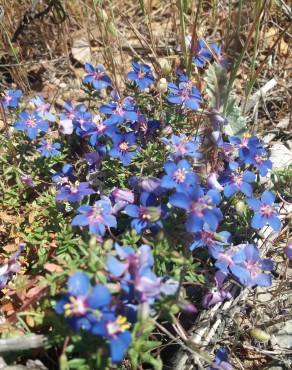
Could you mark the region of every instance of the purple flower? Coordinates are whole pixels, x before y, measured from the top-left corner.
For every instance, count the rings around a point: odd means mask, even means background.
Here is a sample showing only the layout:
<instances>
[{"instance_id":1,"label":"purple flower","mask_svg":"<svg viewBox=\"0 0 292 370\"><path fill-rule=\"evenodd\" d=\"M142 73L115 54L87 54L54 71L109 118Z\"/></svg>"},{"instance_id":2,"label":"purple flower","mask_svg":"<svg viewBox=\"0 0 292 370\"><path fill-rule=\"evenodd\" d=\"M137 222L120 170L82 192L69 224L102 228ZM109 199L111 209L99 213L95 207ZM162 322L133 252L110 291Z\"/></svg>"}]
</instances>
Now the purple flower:
<instances>
[{"instance_id":1,"label":"purple flower","mask_svg":"<svg viewBox=\"0 0 292 370\"><path fill-rule=\"evenodd\" d=\"M53 143L49 140L42 140L40 145L38 146L38 150L41 154L42 156L47 157L53 156L61 154L61 152L57 149L60 149L61 145L60 143L56 142L57 143Z\"/></svg>"},{"instance_id":2,"label":"purple flower","mask_svg":"<svg viewBox=\"0 0 292 370\"><path fill-rule=\"evenodd\" d=\"M227 352L225 348L219 348L216 352L215 363L214 361L208 369L209 370L232 370L233 368L231 364L229 363L228 356Z\"/></svg>"},{"instance_id":3,"label":"purple flower","mask_svg":"<svg viewBox=\"0 0 292 370\"><path fill-rule=\"evenodd\" d=\"M7 263L3 264L0 268L0 289L3 289L7 284L8 280L10 280L13 275L20 270L20 266L18 262L17 261L20 255L24 249L25 248L25 244L19 244L17 251L12 255Z\"/></svg>"},{"instance_id":4,"label":"purple flower","mask_svg":"<svg viewBox=\"0 0 292 370\"><path fill-rule=\"evenodd\" d=\"M208 224L213 232L217 229L219 221L223 218L222 214L219 208L216 208L216 204L220 203L221 199L220 193L216 190L212 189L205 194L200 186L195 186L190 188L184 193L178 192L170 196L169 201L173 206L187 210L188 217L187 215L186 227L187 231L192 232L197 232L202 230L204 222Z\"/></svg>"},{"instance_id":5,"label":"purple flower","mask_svg":"<svg viewBox=\"0 0 292 370\"><path fill-rule=\"evenodd\" d=\"M278 216L278 213L275 207L274 203L275 199L275 195L272 192L266 191L261 195L261 202L257 199L253 198L246 200L247 204L254 210L254 215L252 219L251 226L256 229L259 229L263 227L268 224L276 231L280 231L281 227L281 222Z\"/></svg>"},{"instance_id":6,"label":"purple flower","mask_svg":"<svg viewBox=\"0 0 292 370\"><path fill-rule=\"evenodd\" d=\"M113 146L109 152L109 154L111 157L120 159L122 163L124 166L128 166L131 162L132 160L138 153L137 147L135 143L136 139L135 133L131 132L130 133L122 134L116 134L116 133L112 135Z\"/></svg>"},{"instance_id":7,"label":"purple flower","mask_svg":"<svg viewBox=\"0 0 292 370\"><path fill-rule=\"evenodd\" d=\"M87 182L83 182L79 183L77 182L73 185L65 185L61 187L57 193L56 198L57 202L58 201L79 202L82 198L88 195L94 194L95 193L93 189L89 188L89 184Z\"/></svg>"},{"instance_id":8,"label":"purple flower","mask_svg":"<svg viewBox=\"0 0 292 370\"><path fill-rule=\"evenodd\" d=\"M235 271L234 275L238 277L239 281L243 284L247 286L254 286L256 285L264 287L271 287L272 283L271 275L266 274L261 271L271 271L273 268L273 262L268 259L262 259L260 258L258 249L252 244L249 244L244 247L245 260L241 263L241 267L245 268L245 272L243 275L242 271Z\"/></svg>"},{"instance_id":9,"label":"purple flower","mask_svg":"<svg viewBox=\"0 0 292 370\"><path fill-rule=\"evenodd\" d=\"M230 162L229 164L230 170L231 170L226 183L224 187L224 195L229 198L239 191L240 191L247 196L250 197L252 194L253 189L250 183L254 182L256 178L255 174L252 172L247 170L242 173L239 168L239 164L235 162Z\"/></svg>"},{"instance_id":10,"label":"purple flower","mask_svg":"<svg viewBox=\"0 0 292 370\"><path fill-rule=\"evenodd\" d=\"M31 176L26 174L24 174L20 176L21 182L27 186L29 187L33 187L31 188L35 187L35 185Z\"/></svg>"},{"instance_id":11,"label":"purple flower","mask_svg":"<svg viewBox=\"0 0 292 370\"><path fill-rule=\"evenodd\" d=\"M217 246L221 246L229 244L231 235L228 231L224 231L217 233L211 230L209 226L205 224L204 223L203 229L195 234L195 238L193 243L191 244L190 249L192 251L198 248L206 246L207 247L216 248Z\"/></svg>"},{"instance_id":12,"label":"purple flower","mask_svg":"<svg viewBox=\"0 0 292 370\"><path fill-rule=\"evenodd\" d=\"M145 90L148 86L154 82L154 78L151 69L148 65L144 64L141 64L137 62L132 62L133 70L134 71L130 71L127 76L130 81L135 81L138 86L140 90Z\"/></svg>"},{"instance_id":13,"label":"purple flower","mask_svg":"<svg viewBox=\"0 0 292 370\"><path fill-rule=\"evenodd\" d=\"M194 87L191 81L187 81L189 82L183 82L179 83L179 87L172 83L168 83L168 88L170 91L170 93L166 98L170 103L177 104L182 106L182 110L188 108L192 110L197 110L202 100L201 95L199 91L196 87Z\"/></svg>"},{"instance_id":14,"label":"purple flower","mask_svg":"<svg viewBox=\"0 0 292 370\"><path fill-rule=\"evenodd\" d=\"M223 288L223 284L227 276L227 274L219 270L215 274L215 279L214 277L215 283L215 287L208 293L203 297L202 304L203 307L206 308L210 307L212 305L216 304L232 297L229 291L227 291Z\"/></svg>"},{"instance_id":15,"label":"purple flower","mask_svg":"<svg viewBox=\"0 0 292 370\"><path fill-rule=\"evenodd\" d=\"M170 147L171 155L174 159L181 157L184 157L189 156L193 158L200 159L201 155L198 151L199 143L200 145L199 139L195 138L187 138L187 136L183 134L179 136L173 134L170 140L165 138L160 139L162 142Z\"/></svg>"},{"instance_id":16,"label":"purple flower","mask_svg":"<svg viewBox=\"0 0 292 370\"><path fill-rule=\"evenodd\" d=\"M289 259L292 259L292 243L290 243L284 248L284 252Z\"/></svg>"},{"instance_id":17,"label":"purple flower","mask_svg":"<svg viewBox=\"0 0 292 370\"><path fill-rule=\"evenodd\" d=\"M215 172L210 172L206 179L208 187L212 189L214 189L220 191L220 192L224 190L224 187L219 183L218 178L218 174Z\"/></svg>"},{"instance_id":18,"label":"purple flower","mask_svg":"<svg viewBox=\"0 0 292 370\"><path fill-rule=\"evenodd\" d=\"M42 119L46 120L50 122L54 122L56 121L56 117L49 111L50 109L50 104L45 103L45 102L44 98L40 96L36 96L36 97L30 100L30 102L36 110Z\"/></svg>"},{"instance_id":19,"label":"purple flower","mask_svg":"<svg viewBox=\"0 0 292 370\"><path fill-rule=\"evenodd\" d=\"M111 116L104 121L107 125L115 125L124 121L124 120L135 121L138 119L137 108L134 99L130 97L126 97L123 101L113 102L106 104L102 105L99 110L102 113L110 115Z\"/></svg>"},{"instance_id":20,"label":"purple flower","mask_svg":"<svg viewBox=\"0 0 292 370\"><path fill-rule=\"evenodd\" d=\"M189 185L194 185L198 182L198 178L196 174L192 172L191 166L188 161L183 159L178 162L178 164L171 161L169 161L164 164L164 168L167 174L162 178L161 182L161 186L165 188L170 189L174 188L178 191L183 192Z\"/></svg>"},{"instance_id":21,"label":"purple flower","mask_svg":"<svg viewBox=\"0 0 292 370\"><path fill-rule=\"evenodd\" d=\"M103 236L105 233L107 227L112 227L117 228L117 222L115 216L112 215L112 210L111 203L109 198L104 196L101 200L95 202L93 206L85 205L80 206L77 210L80 214L74 217L72 221L72 226L89 226L89 232L94 235Z\"/></svg>"},{"instance_id":22,"label":"purple flower","mask_svg":"<svg viewBox=\"0 0 292 370\"><path fill-rule=\"evenodd\" d=\"M48 130L48 122L43 120L36 111L31 114L25 111L24 111L19 114L19 117L22 119L15 123L15 129L19 131L26 131L27 136L31 139L35 139L40 131L45 132L49 131Z\"/></svg>"},{"instance_id":23,"label":"purple flower","mask_svg":"<svg viewBox=\"0 0 292 370\"><path fill-rule=\"evenodd\" d=\"M123 209L129 204L135 203L134 202L134 195L132 191L128 189L124 189L114 188L111 193L111 198L113 198L114 204L112 211L113 214L116 214Z\"/></svg>"},{"instance_id":24,"label":"purple flower","mask_svg":"<svg viewBox=\"0 0 292 370\"><path fill-rule=\"evenodd\" d=\"M139 302L146 302L153 303L155 299L160 297L161 294L168 295L174 295L178 287L178 282L171 279L163 279L156 276L152 271L154 260L151 252L151 248L147 245L142 245L136 253L130 246L122 247L115 243L115 248L119 259L110 254L107 259L107 269L113 277L120 279L122 288L127 295L127 300L139 300Z\"/></svg>"},{"instance_id":25,"label":"purple flower","mask_svg":"<svg viewBox=\"0 0 292 370\"><path fill-rule=\"evenodd\" d=\"M3 95L0 100L0 102L4 108L15 108L18 106L20 97L23 95L21 91L22 90L18 90L8 89L9 90L5 90Z\"/></svg>"},{"instance_id":26,"label":"purple flower","mask_svg":"<svg viewBox=\"0 0 292 370\"><path fill-rule=\"evenodd\" d=\"M99 90L104 89L112 84L111 79L108 77L104 68L101 64L98 65L94 68L91 64L87 63L83 66L88 74L83 79L83 83L86 84L90 84L92 85L94 89Z\"/></svg>"}]
</instances>

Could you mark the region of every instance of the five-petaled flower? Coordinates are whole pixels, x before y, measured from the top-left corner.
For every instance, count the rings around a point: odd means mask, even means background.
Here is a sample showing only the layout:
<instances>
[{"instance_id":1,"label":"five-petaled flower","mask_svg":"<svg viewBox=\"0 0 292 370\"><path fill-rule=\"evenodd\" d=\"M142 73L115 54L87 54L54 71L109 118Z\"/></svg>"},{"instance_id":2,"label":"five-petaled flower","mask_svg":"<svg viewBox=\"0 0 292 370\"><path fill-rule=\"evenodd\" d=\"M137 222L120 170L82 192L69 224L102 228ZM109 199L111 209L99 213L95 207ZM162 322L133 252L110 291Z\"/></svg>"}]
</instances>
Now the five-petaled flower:
<instances>
[{"instance_id":1,"label":"five-petaled flower","mask_svg":"<svg viewBox=\"0 0 292 370\"><path fill-rule=\"evenodd\" d=\"M135 82L138 86L140 90L145 90L148 86L154 82L154 78L151 69L148 65L144 64L141 64L137 62L132 62L133 70L134 71L130 71L127 76L130 81L135 81Z\"/></svg>"},{"instance_id":2,"label":"five-petaled flower","mask_svg":"<svg viewBox=\"0 0 292 370\"><path fill-rule=\"evenodd\" d=\"M84 197L95 193L93 189L90 188L88 183L86 182L77 182L74 184L67 184L61 187L58 191L56 196L56 200L59 201L78 202Z\"/></svg>"},{"instance_id":3,"label":"five-petaled flower","mask_svg":"<svg viewBox=\"0 0 292 370\"><path fill-rule=\"evenodd\" d=\"M224 195L229 198L229 197L233 196L236 192L240 191L244 194L249 197L251 196L253 191L252 187L250 183L254 182L256 178L255 174L249 170L241 171L238 162L230 162L229 165L230 171L228 175L226 183L224 187Z\"/></svg>"},{"instance_id":4,"label":"five-petaled flower","mask_svg":"<svg viewBox=\"0 0 292 370\"><path fill-rule=\"evenodd\" d=\"M202 188L198 185L193 187L188 188L186 192L178 192L171 195L169 200L172 205L176 207L181 208L186 210L188 215L187 217L186 226L187 231L192 232L197 232L201 230L205 221L214 232L217 229L219 221L223 218L222 214L219 208L215 208L217 204L220 203L221 199L220 193L216 190L212 189L205 194Z\"/></svg>"},{"instance_id":5,"label":"five-petaled flower","mask_svg":"<svg viewBox=\"0 0 292 370\"><path fill-rule=\"evenodd\" d=\"M180 82L178 87L173 83L168 83L168 88L170 91L170 93L166 98L170 103L177 104L182 106L182 109L188 108L192 110L197 110L202 100L201 95L198 89L194 86L193 85L191 81L186 81L188 82Z\"/></svg>"},{"instance_id":6,"label":"five-petaled flower","mask_svg":"<svg viewBox=\"0 0 292 370\"><path fill-rule=\"evenodd\" d=\"M94 89L99 90L105 89L106 87L111 86L112 83L110 78L109 77L106 73L105 68L100 64L95 67L88 63L87 62L84 66L85 69L88 74L83 78L83 83L86 84L90 84L92 85Z\"/></svg>"},{"instance_id":7,"label":"five-petaled flower","mask_svg":"<svg viewBox=\"0 0 292 370\"><path fill-rule=\"evenodd\" d=\"M18 106L20 97L22 96L22 94L21 90L17 90L9 89L5 91L2 97L0 98L0 102L4 108L15 108Z\"/></svg>"},{"instance_id":8,"label":"five-petaled flower","mask_svg":"<svg viewBox=\"0 0 292 370\"><path fill-rule=\"evenodd\" d=\"M15 123L15 129L19 131L25 131L27 135L30 139L35 139L40 131L45 132L47 132L49 127L48 122L42 119L40 115L36 112L32 112L31 114L26 111L24 111L19 114L20 120Z\"/></svg>"},{"instance_id":9,"label":"five-petaled flower","mask_svg":"<svg viewBox=\"0 0 292 370\"><path fill-rule=\"evenodd\" d=\"M42 156L47 157L58 155L61 153L58 149L60 149L61 145L59 142L53 143L49 140L42 140L40 145L38 146L38 150L41 154Z\"/></svg>"},{"instance_id":10,"label":"five-petaled flower","mask_svg":"<svg viewBox=\"0 0 292 370\"><path fill-rule=\"evenodd\" d=\"M247 204L254 210L254 215L252 219L251 226L256 229L259 229L268 224L276 231L280 231L281 227L281 222L278 216L278 213L275 207L274 203L275 199L275 195L271 192L265 191L262 195L260 200L252 198L246 200Z\"/></svg>"},{"instance_id":11,"label":"five-petaled flower","mask_svg":"<svg viewBox=\"0 0 292 370\"><path fill-rule=\"evenodd\" d=\"M120 160L124 166L128 166L131 162L132 160L138 153L136 142L136 137L134 133L132 132L128 132L130 133L122 134L118 134L116 133L112 134L111 138L113 142L113 146L109 152L110 157L121 159Z\"/></svg>"},{"instance_id":12,"label":"five-petaled flower","mask_svg":"<svg viewBox=\"0 0 292 370\"><path fill-rule=\"evenodd\" d=\"M72 225L77 226L77 225L82 226L89 226L89 232L94 235L103 236L105 233L107 227L111 227L116 228L117 224L116 217L112 215L112 208L110 200L108 197L103 196L101 200L95 202L93 206L85 205L80 206L77 210L80 214L74 217L72 221Z\"/></svg>"},{"instance_id":13,"label":"five-petaled flower","mask_svg":"<svg viewBox=\"0 0 292 370\"><path fill-rule=\"evenodd\" d=\"M170 189L174 188L178 191L183 192L188 186L197 184L198 179L197 175L192 171L190 163L186 160L182 159L177 164L173 161L169 161L164 164L164 168L167 174L162 178L161 182L161 186L165 188Z\"/></svg>"}]
</instances>

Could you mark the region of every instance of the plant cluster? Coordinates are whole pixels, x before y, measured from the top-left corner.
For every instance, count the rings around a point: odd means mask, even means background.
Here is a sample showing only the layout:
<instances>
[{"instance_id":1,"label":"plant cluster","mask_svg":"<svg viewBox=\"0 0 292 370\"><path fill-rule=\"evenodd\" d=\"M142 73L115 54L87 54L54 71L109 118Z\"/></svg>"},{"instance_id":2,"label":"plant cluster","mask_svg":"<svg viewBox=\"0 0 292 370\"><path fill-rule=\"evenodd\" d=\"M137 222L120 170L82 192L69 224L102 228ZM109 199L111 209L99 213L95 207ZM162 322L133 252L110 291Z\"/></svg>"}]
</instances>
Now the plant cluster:
<instances>
[{"instance_id":1,"label":"plant cluster","mask_svg":"<svg viewBox=\"0 0 292 370\"><path fill-rule=\"evenodd\" d=\"M150 66L136 61L127 76L128 82L124 90L118 90L102 65L94 66L85 63L84 89L88 92L88 103L76 104L66 100L62 112L58 112L39 95L25 104L20 90L6 90L0 100L6 120L14 123L7 136L9 154L14 147L20 155L16 176L26 192L42 192L50 221L46 226L49 233L55 218L58 225L54 227L60 245L66 240L73 243L73 249L56 252L57 256L65 259L61 273L54 271L47 281L53 299L45 304L63 317L72 329L72 343L62 355L72 357L68 366L86 368L84 360L74 361L74 353L79 351L80 342L88 333L94 344L90 354L96 368L123 361L127 355L135 369L139 363L148 362L157 369L162 367L156 348L160 345L159 337L153 334L155 322L162 319L175 323L178 311L193 314L232 297L225 284L231 280L242 286L271 286L272 261L261 257L254 237L262 227L267 225L280 232L281 223L273 191L265 190L259 179L270 172L272 165L264 144L259 138L248 133L234 99L226 89L228 65L218 45L199 40L193 54L193 72L188 77L184 69L177 69L173 76L163 76L163 70L156 75ZM23 244L19 250L0 271L1 289L19 268L17 259L24 248ZM210 369L230 367L225 349L220 349ZM23 231L27 253L34 240L31 236L32 232ZM188 295L188 284L199 290L197 295ZM44 261L50 261L50 256L45 254Z\"/></svg>"}]
</instances>

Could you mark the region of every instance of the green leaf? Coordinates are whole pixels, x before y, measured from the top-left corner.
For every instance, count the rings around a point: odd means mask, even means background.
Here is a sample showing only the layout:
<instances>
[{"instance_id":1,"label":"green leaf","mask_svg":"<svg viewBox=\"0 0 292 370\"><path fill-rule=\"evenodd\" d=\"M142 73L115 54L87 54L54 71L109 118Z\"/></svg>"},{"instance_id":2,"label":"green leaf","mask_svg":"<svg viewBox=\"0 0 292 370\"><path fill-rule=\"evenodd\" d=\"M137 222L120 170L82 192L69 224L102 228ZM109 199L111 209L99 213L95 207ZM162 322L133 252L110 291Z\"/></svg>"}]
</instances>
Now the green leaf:
<instances>
[{"instance_id":1,"label":"green leaf","mask_svg":"<svg viewBox=\"0 0 292 370\"><path fill-rule=\"evenodd\" d=\"M237 136L241 136L247 129L246 125L245 120L241 115L240 110L236 103L236 101L234 97L230 96L227 103L226 110L226 114L225 118L227 119L228 123L224 126L224 130L227 135Z\"/></svg>"},{"instance_id":2,"label":"green leaf","mask_svg":"<svg viewBox=\"0 0 292 370\"><path fill-rule=\"evenodd\" d=\"M224 105L225 100L227 96L227 82L228 82L226 69L220 65L215 63L216 64L210 65L206 73L205 80L207 84L206 91L209 98L209 102L208 106L215 109L219 110L220 107Z\"/></svg>"}]
</instances>

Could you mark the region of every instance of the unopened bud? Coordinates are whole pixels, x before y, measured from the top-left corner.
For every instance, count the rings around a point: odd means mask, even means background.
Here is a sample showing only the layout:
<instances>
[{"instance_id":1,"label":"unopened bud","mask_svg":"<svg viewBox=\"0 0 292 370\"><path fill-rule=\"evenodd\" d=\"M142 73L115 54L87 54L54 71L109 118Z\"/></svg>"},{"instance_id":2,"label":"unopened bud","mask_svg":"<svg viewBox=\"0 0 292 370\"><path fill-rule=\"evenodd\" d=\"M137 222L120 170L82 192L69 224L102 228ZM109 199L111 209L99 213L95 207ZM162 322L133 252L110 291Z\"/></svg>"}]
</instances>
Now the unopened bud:
<instances>
[{"instance_id":1,"label":"unopened bud","mask_svg":"<svg viewBox=\"0 0 292 370\"><path fill-rule=\"evenodd\" d=\"M170 64L168 60L164 58L161 58L159 61L159 63L163 73L167 75L171 73L172 69Z\"/></svg>"},{"instance_id":2,"label":"unopened bud","mask_svg":"<svg viewBox=\"0 0 292 370\"><path fill-rule=\"evenodd\" d=\"M238 201L236 204L235 208L237 213L240 215L243 215L246 209L246 204L242 201Z\"/></svg>"},{"instance_id":3,"label":"unopened bud","mask_svg":"<svg viewBox=\"0 0 292 370\"><path fill-rule=\"evenodd\" d=\"M167 90L167 80L165 78L161 78L157 83L157 90L162 93L165 93Z\"/></svg>"},{"instance_id":4,"label":"unopened bud","mask_svg":"<svg viewBox=\"0 0 292 370\"><path fill-rule=\"evenodd\" d=\"M108 21L106 26L108 31L109 31L109 33L116 37L117 35L117 31L115 26L113 22L114 21L109 20L111 21Z\"/></svg>"},{"instance_id":5,"label":"unopened bud","mask_svg":"<svg viewBox=\"0 0 292 370\"><path fill-rule=\"evenodd\" d=\"M271 337L268 333L258 328L254 328L249 331L249 332L251 336L252 337L258 341L264 343L269 341Z\"/></svg>"}]
</instances>

